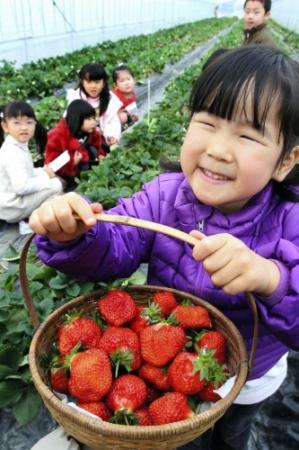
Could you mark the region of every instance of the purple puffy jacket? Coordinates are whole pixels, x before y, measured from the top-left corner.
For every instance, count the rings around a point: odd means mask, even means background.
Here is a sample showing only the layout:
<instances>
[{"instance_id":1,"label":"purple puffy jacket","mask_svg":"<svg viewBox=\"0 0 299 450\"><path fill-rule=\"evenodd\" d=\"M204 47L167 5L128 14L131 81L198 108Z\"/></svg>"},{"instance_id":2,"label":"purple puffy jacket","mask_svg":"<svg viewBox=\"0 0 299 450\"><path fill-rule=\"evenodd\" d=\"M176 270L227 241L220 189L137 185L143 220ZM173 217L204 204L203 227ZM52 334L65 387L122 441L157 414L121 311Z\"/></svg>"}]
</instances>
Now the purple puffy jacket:
<instances>
[{"instance_id":1,"label":"purple puffy jacket","mask_svg":"<svg viewBox=\"0 0 299 450\"><path fill-rule=\"evenodd\" d=\"M139 218L153 221L179 229L187 233L194 229L200 229L207 235L228 232L240 239L259 254L276 262L281 272L281 281L276 291L270 297L256 297L260 318L259 338L255 364L249 379L258 378L267 372L289 349L299 350L299 204L283 201L275 194L271 183L245 205L242 210L225 215L215 208L202 204L197 200L183 174L171 173L162 175L144 186L143 190L135 194L132 198L120 200L118 205L107 213L133 216ZM148 284L166 286L186 291L207 300L230 318L241 332L248 348L250 348L252 335L252 316L243 293L231 297L215 286L201 264L193 259L191 246L168 236L138 228L98 222L96 226L91 229L78 240L68 243L57 243L39 235L36 239L39 256L45 263L82 280L108 280L131 275L143 261L149 263Z\"/></svg>"}]
</instances>

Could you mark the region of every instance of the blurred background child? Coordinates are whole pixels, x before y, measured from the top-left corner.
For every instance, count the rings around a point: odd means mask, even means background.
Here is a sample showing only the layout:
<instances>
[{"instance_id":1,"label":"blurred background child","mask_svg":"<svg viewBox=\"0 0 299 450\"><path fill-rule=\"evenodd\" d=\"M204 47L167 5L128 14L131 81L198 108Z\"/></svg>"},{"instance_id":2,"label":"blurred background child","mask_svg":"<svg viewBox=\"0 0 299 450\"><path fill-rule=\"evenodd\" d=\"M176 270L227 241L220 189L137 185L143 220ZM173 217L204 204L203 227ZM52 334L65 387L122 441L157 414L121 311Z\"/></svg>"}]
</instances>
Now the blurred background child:
<instances>
[{"instance_id":1,"label":"blurred background child","mask_svg":"<svg viewBox=\"0 0 299 450\"><path fill-rule=\"evenodd\" d=\"M35 169L32 157L28 147L28 142L34 137L40 152L42 153L46 140L46 131L37 121L34 111L30 105L22 101L15 101L8 104L1 112L0 143L0 219L10 223L20 223L19 228L22 235L32 231L24 221L31 214L33 210L50 197L61 193L63 189L62 181L57 177L52 169L47 165ZM6 134L5 140L4 133Z\"/></svg>"},{"instance_id":2,"label":"blurred background child","mask_svg":"<svg viewBox=\"0 0 299 450\"><path fill-rule=\"evenodd\" d=\"M267 22L270 17L271 4L271 0L246 0L244 4L244 40L243 45L254 44L260 44L272 47L276 47L276 43L274 41L270 31L267 27Z\"/></svg>"},{"instance_id":3,"label":"blurred background child","mask_svg":"<svg viewBox=\"0 0 299 450\"><path fill-rule=\"evenodd\" d=\"M122 105L118 112L120 120L122 126L129 125L138 121L138 115L136 99L135 86L135 79L134 75L132 71L128 66L124 64L119 64L113 71L112 75L114 88L113 93L119 98L122 103Z\"/></svg>"},{"instance_id":4,"label":"blurred background child","mask_svg":"<svg viewBox=\"0 0 299 450\"><path fill-rule=\"evenodd\" d=\"M102 141L102 137L96 127L96 111L90 104L83 100L75 100L67 107L66 117L61 119L56 126L56 127L48 132L48 139L45 152L45 162L50 163L67 149L69 156L69 161L60 169L56 172L66 181L66 191L73 190L77 185L75 178L79 176L81 171L90 168L91 165L97 163L100 157L105 155L101 145Z\"/></svg>"},{"instance_id":5,"label":"blurred background child","mask_svg":"<svg viewBox=\"0 0 299 450\"><path fill-rule=\"evenodd\" d=\"M108 75L102 65L98 63L90 63L83 66L79 73L79 83L77 89L69 89L67 92L67 100L69 105L74 99L81 99L87 101L95 110L97 114L98 124L101 131L105 139L107 146L119 143L121 132L121 126L118 114L121 103L117 96L112 92L109 91L108 79Z\"/></svg>"}]
</instances>

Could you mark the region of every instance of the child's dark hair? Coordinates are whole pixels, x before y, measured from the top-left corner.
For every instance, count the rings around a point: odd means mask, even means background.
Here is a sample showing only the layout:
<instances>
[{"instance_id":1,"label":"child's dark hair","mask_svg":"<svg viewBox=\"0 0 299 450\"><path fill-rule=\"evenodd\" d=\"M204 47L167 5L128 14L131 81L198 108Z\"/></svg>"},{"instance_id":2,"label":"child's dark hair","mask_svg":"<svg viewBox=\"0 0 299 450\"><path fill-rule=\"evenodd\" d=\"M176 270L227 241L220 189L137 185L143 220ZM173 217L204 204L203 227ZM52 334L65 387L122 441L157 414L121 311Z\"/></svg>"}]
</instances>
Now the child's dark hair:
<instances>
[{"instance_id":1,"label":"child's dark hair","mask_svg":"<svg viewBox=\"0 0 299 450\"><path fill-rule=\"evenodd\" d=\"M23 101L14 101L4 106L0 107L0 122L5 121L12 118L18 118L24 116L35 120L36 122L34 138L36 142L36 146L39 153L43 155L44 151L47 141L47 130L37 121L35 113L32 107L27 103ZM1 125L0 127L0 147L4 141L4 131Z\"/></svg>"},{"instance_id":2,"label":"child's dark hair","mask_svg":"<svg viewBox=\"0 0 299 450\"><path fill-rule=\"evenodd\" d=\"M207 58L207 59L205 62L202 67L202 70L204 70L211 64L220 56L224 54L230 50L227 48L220 48L216 50Z\"/></svg>"},{"instance_id":3,"label":"child's dark hair","mask_svg":"<svg viewBox=\"0 0 299 450\"><path fill-rule=\"evenodd\" d=\"M263 5L266 13L270 12L271 8L271 2L272 4L271 0L256 0L258 1ZM249 0L245 0L243 8L244 9Z\"/></svg>"},{"instance_id":4,"label":"child's dark hair","mask_svg":"<svg viewBox=\"0 0 299 450\"><path fill-rule=\"evenodd\" d=\"M133 71L125 64L120 64L115 68L114 69L112 73L112 77L114 84L118 79L119 74L121 71L125 71L129 72L132 77L135 78Z\"/></svg>"},{"instance_id":5,"label":"child's dark hair","mask_svg":"<svg viewBox=\"0 0 299 450\"><path fill-rule=\"evenodd\" d=\"M283 138L283 151L277 164L281 164L292 149L299 144L299 65L294 61L276 49L263 46L245 46L231 50L220 56L204 70L196 82L191 95L190 104L191 117L195 112L204 111L228 120L233 120L237 112L242 112L246 115L246 104L251 98L253 114L252 123L255 129L264 132L265 123L268 114L273 105L278 106L277 118L279 130L279 138ZM281 184L279 190L289 184L299 184L298 171L295 167Z\"/></svg>"},{"instance_id":6,"label":"child's dark hair","mask_svg":"<svg viewBox=\"0 0 299 450\"><path fill-rule=\"evenodd\" d=\"M94 108L86 101L78 99L71 102L68 106L65 119L68 127L72 134L77 138L81 137L82 133L81 128L83 123L85 119L96 116L96 112Z\"/></svg>"},{"instance_id":7,"label":"child's dark hair","mask_svg":"<svg viewBox=\"0 0 299 450\"><path fill-rule=\"evenodd\" d=\"M88 95L83 86L83 81L84 79L88 81L103 80L104 82L104 86L101 92L99 97L100 103L99 111L100 115L106 112L109 103L110 97L109 87L108 82L109 77L103 65L98 63L88 63L81 68L78 75L80 80L78 86L84 93L88 96Z\"/></svg>"}]
</instances>

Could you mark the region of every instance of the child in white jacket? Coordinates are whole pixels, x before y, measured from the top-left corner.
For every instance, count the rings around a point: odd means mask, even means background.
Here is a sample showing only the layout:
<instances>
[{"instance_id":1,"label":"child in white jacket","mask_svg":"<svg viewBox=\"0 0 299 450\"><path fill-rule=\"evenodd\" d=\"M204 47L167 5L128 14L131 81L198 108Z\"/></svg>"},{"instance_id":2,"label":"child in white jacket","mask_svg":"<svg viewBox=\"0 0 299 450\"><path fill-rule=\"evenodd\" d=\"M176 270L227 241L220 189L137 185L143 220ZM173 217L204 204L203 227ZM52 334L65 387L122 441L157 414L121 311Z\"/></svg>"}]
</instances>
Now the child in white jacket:
<instances>
[{"instance_id":1,"label":"child in white jacket","mask_svg":"<svg viewBox=\"0 0 299 450\"><path fill-rule=\"evenodd\" d=\"M99 126L100 130L104 137L108 146L119 143L121 135L121 124L119 119L118 112L122 105L121 101L119 99L113 92L109 91L108 80L108 76L103 66L98 63L90 63L83 66L79 73L79 82L77 90L71 89L67 90L67 100L69 105L73 100L80 99L87 101L97 112Z\"/></svg>"},{"instance_id":2,"label":"child in white jacket","mask_svg":"<svg viewBox=\"0 0 299 450\"><path fill-rule=\"evenodd\" d=\"M41 141L42 135L37 132L41 130L41 125L37 124L35 114L31 106L25 102L21 101L14 101L6 106L1 113L0 142L0 219L10 223L17 223L29 217L33 210L50 197L62 193L63 187L61 180L57 177L52 169L48 165L41 168L34 168L32 157L28 147L28 144L31 138L35 137L38 146ZM6 137L4 141L4 133L6 133Z\"/></svg>"}]
</instances>

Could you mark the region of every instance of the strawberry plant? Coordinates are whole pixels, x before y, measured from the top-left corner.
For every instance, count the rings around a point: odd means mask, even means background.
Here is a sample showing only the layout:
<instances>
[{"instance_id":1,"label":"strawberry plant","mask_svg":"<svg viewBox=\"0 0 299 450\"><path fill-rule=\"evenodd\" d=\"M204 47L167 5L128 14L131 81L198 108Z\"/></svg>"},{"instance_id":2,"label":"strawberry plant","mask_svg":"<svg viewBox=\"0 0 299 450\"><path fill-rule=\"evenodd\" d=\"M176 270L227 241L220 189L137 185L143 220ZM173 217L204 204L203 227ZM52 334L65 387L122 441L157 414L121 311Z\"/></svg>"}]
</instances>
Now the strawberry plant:
<instances>
[{"instance_id":1,"label":"strawberry plant","mask_svg":"<svg viewBox=\"0 0 299 450\"><path fill-rule=\"evenodd\" d=\"M67 82L77 79L77 73L84 64L93 61L98 61L105 65L109 74L119 62L126 61L135 73L138 81L155 72L161 72L167 63L177 61L204 41L232 23L236 19L228 18L216 19L207 19L197 22L182 25L147 35L134 36L114 42L108 41L60 56L41 59L35 62L27 63L17 70L11 63L5 62L0 69L0 104L4 104L16 98L23 98L36 97L41 98L53 95L55 90Z\"/></svg>"}]
</instances>

